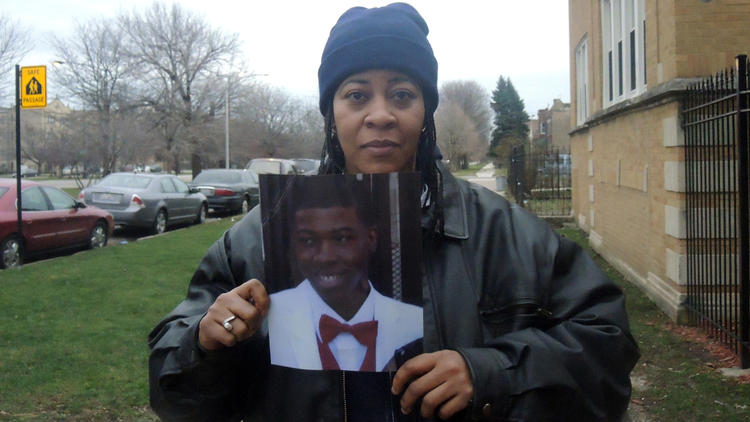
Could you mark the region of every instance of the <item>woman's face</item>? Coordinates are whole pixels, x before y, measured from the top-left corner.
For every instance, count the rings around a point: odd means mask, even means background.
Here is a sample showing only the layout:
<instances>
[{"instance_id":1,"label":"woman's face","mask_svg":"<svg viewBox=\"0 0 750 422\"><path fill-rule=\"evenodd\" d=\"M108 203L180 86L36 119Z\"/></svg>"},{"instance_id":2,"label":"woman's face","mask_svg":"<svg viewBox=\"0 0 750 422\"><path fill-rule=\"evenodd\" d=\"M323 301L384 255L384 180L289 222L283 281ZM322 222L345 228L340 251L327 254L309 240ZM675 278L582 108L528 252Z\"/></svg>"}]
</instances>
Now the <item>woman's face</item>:
<instances>
[{"instance_id":1,"label":"woman's face","mask_svg":"<svg viewBox=\"0 0 750 422\"><path fill-rule=\"evenodd\" d=\"M334 119L338 138L345 156L347 173L381 173L413 171L415 167L417 149L424 122L425 110L423 94L417 83L403 73L387 70L371 70L350 75L340 84L334 95L333 104Z\"/></svg>"}]
</instances>

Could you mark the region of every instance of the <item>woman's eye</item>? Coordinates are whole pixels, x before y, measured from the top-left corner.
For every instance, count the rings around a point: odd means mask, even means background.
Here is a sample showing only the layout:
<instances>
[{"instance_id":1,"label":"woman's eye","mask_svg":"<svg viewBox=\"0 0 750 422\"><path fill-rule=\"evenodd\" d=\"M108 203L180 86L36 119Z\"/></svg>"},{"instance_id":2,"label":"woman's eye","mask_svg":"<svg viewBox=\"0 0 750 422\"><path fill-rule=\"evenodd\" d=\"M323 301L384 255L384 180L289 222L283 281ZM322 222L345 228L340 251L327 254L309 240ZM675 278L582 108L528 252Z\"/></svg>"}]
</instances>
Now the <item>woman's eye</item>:
<instances>
[{"instance_id":1,"label":"woman's eye","mask_svg":"<svg viewBox=\"0 0 750 422\"><path fill-rule=\"evenodd\" d=\"M357 91L353 91L347 95L348 98L357 102L361 102L362 101L366 98L364 94L361 92Z\"/></svg>"},{"instance_id":2,"label":"woman's eye","mask_svg":"<svg viewBox=\"0 0 750 422\"><path fill-rule=\"evenodd\" d=\"M394 99L399 102L407 102L412 100L416 98L414 94L409 91L405 90L399 90L394 93L393 96Z\"/></svg>"}]
</instances>

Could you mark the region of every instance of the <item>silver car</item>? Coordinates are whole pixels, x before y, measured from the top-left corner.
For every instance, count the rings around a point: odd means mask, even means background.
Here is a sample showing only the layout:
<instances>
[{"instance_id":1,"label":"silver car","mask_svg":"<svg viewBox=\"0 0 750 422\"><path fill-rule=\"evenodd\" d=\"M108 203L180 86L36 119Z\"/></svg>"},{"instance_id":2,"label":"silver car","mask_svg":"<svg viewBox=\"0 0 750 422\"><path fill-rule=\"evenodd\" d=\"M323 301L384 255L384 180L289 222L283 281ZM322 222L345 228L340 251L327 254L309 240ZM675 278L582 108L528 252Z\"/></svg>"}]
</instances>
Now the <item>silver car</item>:
<instances>
[{"instance_id":1,"label":"silver car","mask_svg":"<svg viewBox=\"0 0 750 422\"><path fill-rule=\"evenodd\" d=\"M80 200L108 211L114 216L115 227L126 227L147 228L157 234L164 232L168 226L184 223L204 223L208 211L207 198L195 188L191 188L176 176L168 174L114 173L107 176L94 186L84 189L79 195Z\"/></svg>"}]
</instances>

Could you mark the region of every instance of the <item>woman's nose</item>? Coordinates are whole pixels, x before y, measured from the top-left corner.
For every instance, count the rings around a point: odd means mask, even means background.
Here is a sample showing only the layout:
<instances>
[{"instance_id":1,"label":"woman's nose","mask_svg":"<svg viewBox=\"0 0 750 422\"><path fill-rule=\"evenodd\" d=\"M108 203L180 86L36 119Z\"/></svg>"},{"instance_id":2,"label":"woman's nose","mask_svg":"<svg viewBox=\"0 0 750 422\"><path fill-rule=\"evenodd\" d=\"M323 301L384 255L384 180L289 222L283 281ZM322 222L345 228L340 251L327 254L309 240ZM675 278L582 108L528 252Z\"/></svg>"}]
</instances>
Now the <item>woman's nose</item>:
<instances>
[{"instance_id":1,"label":"woman's nose","mask_svg":"<svg viewBox=\"0 0 750 422\"><path fill-rule=\"evenodd\" d=\"M368 112L365 121L365 125L369 128L388 128L392 126L396 123L396 118L385 96L377 95L369 102Z\"/></svg>"}]
</instances>

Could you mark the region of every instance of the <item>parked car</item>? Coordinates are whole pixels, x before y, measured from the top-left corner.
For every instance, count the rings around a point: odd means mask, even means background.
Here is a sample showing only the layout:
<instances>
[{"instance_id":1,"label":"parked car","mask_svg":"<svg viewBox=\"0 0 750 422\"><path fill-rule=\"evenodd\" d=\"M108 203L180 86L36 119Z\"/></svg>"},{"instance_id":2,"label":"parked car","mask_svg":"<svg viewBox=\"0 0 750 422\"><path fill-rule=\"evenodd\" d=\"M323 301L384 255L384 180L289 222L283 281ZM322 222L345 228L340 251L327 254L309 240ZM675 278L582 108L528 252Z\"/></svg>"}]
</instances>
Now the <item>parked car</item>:
<instances>
[{"instance_id":1,"label":"parked car","mask_svg":"<svg viewBox=\"0 0 750 422\"><path fill-rule=\"evenodd\" d=\"M196 188L207 197L209 209L216 212L228 211L233 212L247 213L251 207L259 202L259 189L257 176L252 170L234 169L205 169L192 181L191 186Z\"/></svg>"},{"instance_id":2,"label":"parked car","mask_svg":"<svg viewBox=\"0 0 750 422\"><path fill-rule=\"evenodd\" d=\"M295 174L299 173L293 161L288 159L270 158L258 158L250 160L246 166L246 169L254 171L257 174Z\"/></svg>"},{"instance_id":3,"label":"parked car","mask_svg":"<svg viewBox=\"0 0 750 422\"><path fill-rule=\"evenodd\" d=\"M38 176L38 172L32 168L29 167L25 165L21 165L20 171L21 177L34 177Z\"/></svg>"},{"instance_id":4,"label":"parked car","mask_svg":"<svg viewBox=\"0 0 750 422\"><path fill-rule=\"evenodd\" d=\"M0 268L10 268L20 266L25 258L45 252L81 247L98 248L105 246L114 226L112 215L104 210L78 202L62 190L29 181L22 181L21 186L22 222L22 236L18 234L17 215L17 200L16 179L0 179Z\"/></svg>"},{"instance_id":5,"label":"parked car","mask_svg":"<svg viewBox=\"0 0 750 422\"><path fill-rule=\"evenodd\" d=\"M193 222L199 224L205 221L208 210L207 198L195 188L191 188L176 176L168 174L132 173L114 173L105 177L95 185L81 191L78 198L85 202L105 209L113 215L116 227L149 228L155 235L164 232L169 225Z\"/></svg>"},{"instance_id":6,"label":"parked car","mask_svg":"<svg viewBox=\"0 0 750 422\"><path fill-rule=\"evenodd\" d=\"M306 175L314 175L318 174L318 170L320 166L320 160L313 159L307 158L295 158L290 160L293 161L298 173Z\"/></svg>"}]
</instances>

